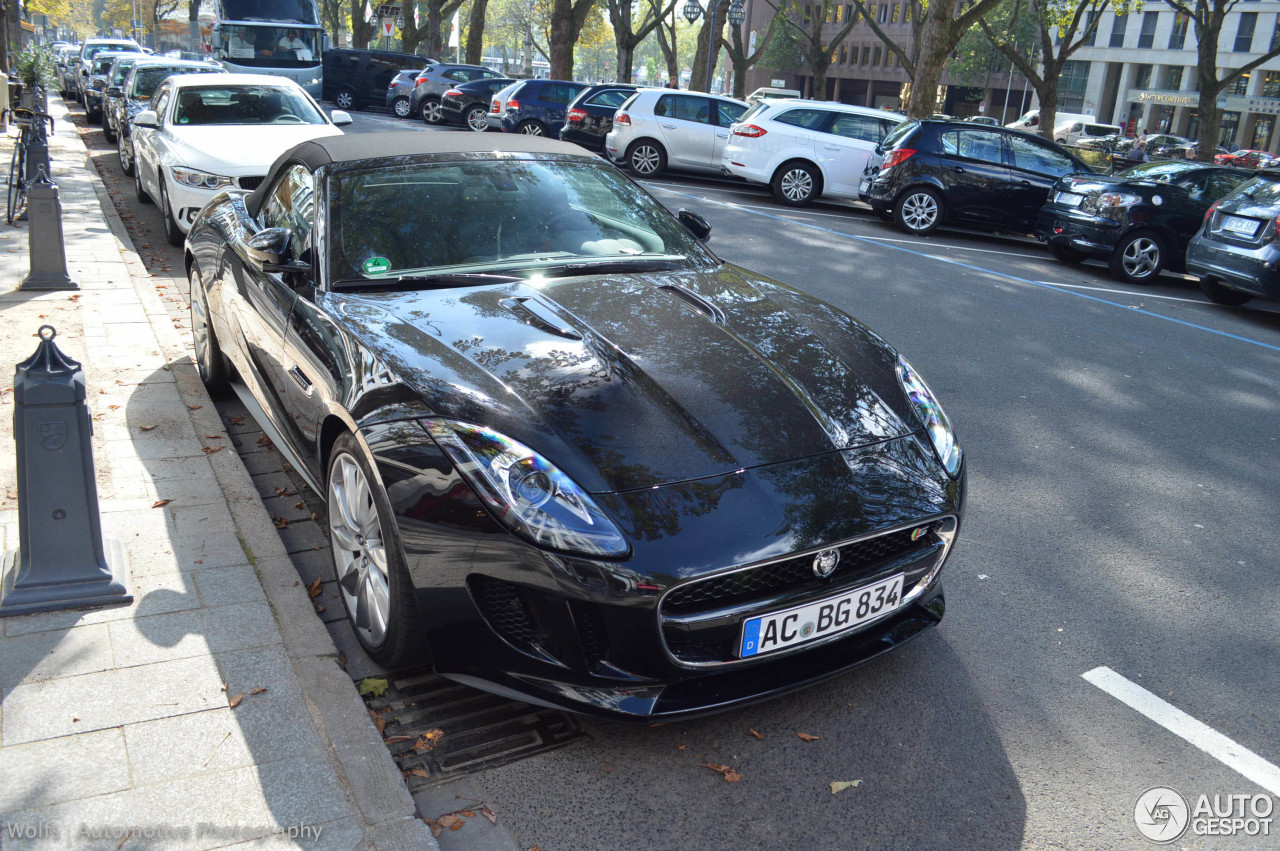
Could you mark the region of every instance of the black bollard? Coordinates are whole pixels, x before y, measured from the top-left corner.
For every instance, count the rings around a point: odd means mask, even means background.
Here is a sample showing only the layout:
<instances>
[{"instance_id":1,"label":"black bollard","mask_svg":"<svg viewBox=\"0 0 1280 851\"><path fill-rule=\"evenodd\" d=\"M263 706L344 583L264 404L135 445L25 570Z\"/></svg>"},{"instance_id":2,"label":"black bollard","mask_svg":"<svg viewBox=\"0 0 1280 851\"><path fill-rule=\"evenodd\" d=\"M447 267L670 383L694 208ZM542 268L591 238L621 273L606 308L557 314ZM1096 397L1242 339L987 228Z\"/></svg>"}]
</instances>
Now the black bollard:
<instances>
[{"instance_id":1,"label":"black bollard","mask_svg":"<svg viewBox=\"0 0 1280 851\"><path fill-rule=\"evenodd\" d=\"M61 208L58 189L42 167L28 186L28 199L27 203L30 271L18 288L25 290L53 290L80 289L70 277L67 270Z\"/></svg>"},{"instance_id":2,"label":"black bollard","mask_svg":"<svg viewBox=\"0 0 1280 851\"><path fill-rule=\"evenodd\" d=\"M122 544L102 537L91 443L92 427L87 403L84 373L79 363L69 358L54 344L55 329L46 325L38 329L41 341L32 357L17 366L14 387L19 516L19 548L5 554L0 585L0 617L53 610L132 603L126 588L127 561Z\"/></svg>"}]
</instances>

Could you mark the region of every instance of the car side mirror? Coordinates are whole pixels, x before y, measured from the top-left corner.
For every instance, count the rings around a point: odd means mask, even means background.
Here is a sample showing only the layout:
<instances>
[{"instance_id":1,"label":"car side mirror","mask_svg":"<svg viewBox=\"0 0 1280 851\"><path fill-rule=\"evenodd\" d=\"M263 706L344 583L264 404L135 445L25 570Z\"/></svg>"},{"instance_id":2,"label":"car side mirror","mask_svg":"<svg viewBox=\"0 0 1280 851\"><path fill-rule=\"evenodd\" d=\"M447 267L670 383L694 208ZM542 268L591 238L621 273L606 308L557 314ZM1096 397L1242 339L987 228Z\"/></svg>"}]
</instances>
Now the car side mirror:
<instances>
[{"instance_id":1,"label":"car side mirror","mask_svg":"<svg viewBox=\"0 0 1280 851\"><path fill-rule=\"evenodd\" d=\"M118 86L110 86L106 91L106 95L114 97L119 97L123 95L123 90Z\"/></svg>"},{"instance_id":2,"label":"car side mirror","mask_svg":"<svg viewBox=\"0 0 1280 851\"><path fill-rule=\"evenodd\" d=\"M133 121L134 127L159 128L159 123L158 114L153 110L143 110L134 117Z\"/></svg>"},{"instance_id":3,"label":"car side mirror","mask_svg":"<svg viewBox=\"0 0 1280 851\"><path fill-rule=\"evenodd\" d=\"M250 237L246 243L247 252L253 260L260 264L263 272L285 275L299 275L310 278L311 267L309 263L285 259L292 237L292 231L288 228L267 228Z\"/></svg>"},{"instance_id":4,"label":"car side mirror","mask_svg":"<svg viewBox=\"0 0 1280 851\"><path fill-rule=\"evenodd\" d=\"M681 208L677 214L678 221L698 240L705 242L709 240L712 230L710 223L698 213Z\"/></svg>"},{"instance_id":5,"label":"car side mirror","mask_svg":"<svg viewBox=\"0 0 1280 851\"><path fill-rule=\"evenodd\" d=\"M348 112L341 110L334 110L331 114L332 123L336 126L343 126L353 124L353 118Z\"/></svg>"}]
</instances>

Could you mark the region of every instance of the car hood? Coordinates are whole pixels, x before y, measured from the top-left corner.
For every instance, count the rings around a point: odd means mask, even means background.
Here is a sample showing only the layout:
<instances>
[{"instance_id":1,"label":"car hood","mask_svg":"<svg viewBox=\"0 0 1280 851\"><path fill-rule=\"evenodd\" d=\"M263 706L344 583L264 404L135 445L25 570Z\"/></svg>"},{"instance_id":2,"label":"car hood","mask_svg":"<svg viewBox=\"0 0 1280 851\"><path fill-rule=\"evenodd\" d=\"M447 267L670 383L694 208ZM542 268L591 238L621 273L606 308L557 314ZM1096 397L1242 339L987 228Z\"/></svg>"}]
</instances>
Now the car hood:
<instances>
[{"instance_id":1,"label":"car hood","mask_svg":"<svg viewBox=\"0 0 1280 851\"><path fill-rule=\"evenodd\" d=\"M382 294L334 293L319 296L321 306L358 338L384 366L417 391L430 414L490 426L542 453L592 493L615 492L689 480L896 438L914 431L915 418L896 379L896 353L865 327L825 303L727 264L714 271L583 276L473 288Z\"/></svg>"},{"instance_id":2,"label":"car hood","mask_svg":"<svg viewBox=\"0 0 1280 851\"><path fill-rule=\"evenodd\" d=\"M190 167L231 176L265 175L278 157L287 150L302 142L321 137L340 135L343 131L328 123L309 125L230 125L170 126L168 132L175 143L175 153L179 162Z\"/></svg>"},{"instance_id":3,"label":"car hood","mask_svg":"<svg viewBox=\"0 0 1280 851\"><path fill-rule=\"evenodd\" d=\"M1116 175L1092 174L1076 174L1061 178L1056 189L1082 194L1117 189L1123 187L1127 188L1154 187L1168 184L1162 184L1152 181L1127 180Z\"/></svg>"}]
</instances>

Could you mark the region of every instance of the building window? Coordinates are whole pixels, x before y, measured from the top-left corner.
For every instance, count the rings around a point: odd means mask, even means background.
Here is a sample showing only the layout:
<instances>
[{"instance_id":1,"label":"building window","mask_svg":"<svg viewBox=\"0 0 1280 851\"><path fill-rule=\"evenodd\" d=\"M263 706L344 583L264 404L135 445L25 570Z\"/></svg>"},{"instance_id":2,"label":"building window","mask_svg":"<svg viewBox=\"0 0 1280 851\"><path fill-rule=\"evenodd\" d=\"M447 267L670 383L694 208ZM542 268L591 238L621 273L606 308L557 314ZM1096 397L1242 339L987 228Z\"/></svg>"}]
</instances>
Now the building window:
<instances>
[{"instance_id":1,"label":"building window","mask_svg":"<svg viewBox=\"0 0 1280 851\"><path fill-rule=\"evenodd\" d=\"M1258 15L1254 12L1247 12L1240 15L1233 51L1239 53L1247 53L1252 52L1252 43Z\"/></svg>"},{"instance_id":2,"label":"building window","mask_svg":"<svg viewBox=\"0 0 1280 851\"><path fill-rule=\"evenodd\" d=\"M1277 14L1276 23L1273 32L1268 50L1276 50L1280 45L1280 14Z\"/></svg>"},{"instance_id":3,"label":"building window","mask_svg":"<svg viewBox=\"0 0 1280 851\"><path fill-rule=\"evenodd\" d=\"M834 23L843 23L843 6L839 5L835 5L833 8L834 18Z\"/></svg>"},{"instance_id":4,"label":"building window","mask_svg":"<svg viewBox=\"0 0 1280 851\"><path fill-rule=\"evenodd\" d=\"M1109 47L1116 48L1124 47L1124 42L1128 19L1127 13L1124 15L1117 15L1114 20L1109 42Z\"/></svg>"},{"instance_id":5,"label":"building window","mask_svg":"<svg viewBox=\"0 0 1280 851\"><path fill-rule=\"evenodd\" d=\"M851 22L855 21L855 11L853 5L845 5L845 16L846 20Z\"/></svg>"},{"instance_id":6,"label":"building window","mask_svg":"<svg viewBox=\"0 0 1280 851\"><path fill-rule=\"evenodd\" d=\"M1153 47L1154 39L1159 13L1157 12L1145 12L1143 16L1138 43L1139 49L1149 49Z\"/></svg>"},{"instance_id":7,"label":"building window","mask_svg":"<svg viewBox=\"0 0 1280 851\"><path fill-rule=\"evenodd\" d=\"M825 13L825 23L829 24L834 22L834 16L835 12L838 7L832 6L826 8Z\"/></svg>"},{"instance_id":8,"label":"building window","mask_svg":"<svg viewBox=\"0 0 1280 851\"><path fill-rule=\"evenodd\" d=\"M900 7L897 3L892 6L891 23L899 23Z\"/></svg>"},{"instance_id":9,"label":"building window","mask_svg":"<svg viewBox=\"0 0 1280 851\"><path fill-rule=\"evenodd\" d=\"M1241 117L1241 113L1236 111L1225 111L1222 113L1218 141L1219 144L1230 149L1235 149L1235 138L1239 125Z\"/></svg>"},{"instance_id":10,"label":"building window","mask_svg":"<svg viewBox=\"0 0 1280 851\"><path fill-rule=\"evenodd\" d=\"M1153 68L1152 64L1144 64L1138 66L1134 87L1140 89L1145 89L1150 88Z\"/></svg>"},{"instance_id":11,"label":"building window","mask_svg":"<svg viewBox=\"0 0 1280 851\"><path fill-rule=\"evenodd\" d=\"M866 45L862 46L861 65L866 66L870 65L870 47Z\"/></svg>"},{"instance_id":12,"label":"building window","mask_svg":"<svg viewBox=\"0 0 1280 851\"><path fill-rule=\"evenodd\" d=\"M888 12L888 4L881 4L879 10L879 16L878 21L883 24L887 22Z\"/></svg>"},{"instance_id":13,"label":"building window","mask_svg":"<svg viewBox=\"0 0 1280 851\"><path fill-rule=\"evenodd\" d=\"M1235 95L1246 95L1248 90L1248 85L1250 77L1249 73L1237 75L1228 93Z\"/></svg>"},{"instance_id":14,"label":"building window","mask_svg":"<svg viewBox=\"0 0 1280 851\"><path fill-rule=\"evenodd\" d=\"M807 25L811 23L811 6L805 5L803 9L803 22Z\"/></svg>"},{"instance_id":15,"label":"building window","mask_svg":"<svg viewBox=\"0 0 1280 851\"><path fill-rule=\"evenodd\" d=\"M1087 13L1085 23L1085 33L1086 37L1083 45L1089 47L1094 46L1096 38L1099 13L1091 11Z\"/></svg>"},{"instance_id":16,"label":"building window","mask_svg":"<svg viewBox=\"0 0 1280 851\"><path fill-rule=\"evenodd\" d=\"M1090 61L1068 61L1064 63L1058 86L1059 96L1059 109L1064 112L1082 112L1089 75L1090 67Z\"/></svg>"},{"instance_id":17,"label":"building window","mask_svg":"<svg viewBox=\"0 0 1280 851\"><path fill-rule=\"evenodd\" d=\"M1189 22L1189 18L1184 12L1176 12L1173 25L1168 44L1168 49L1175 50L1180 50L1184 48Z\"/></svg>"},{"instance_id":18,"label":"building window","mask_svg":"<svg viewBox=\"0 0 1280 851\"><path fill-rule=\"evenodd\" d=\"M847 46L843 45L840 48L839 64L843 65L847 64L848 58L848 50Z\"/></svg>"},{"instance_id":19,"label":"building window","mask_svg":"<svg viewBox=\"0 0 1280 851\"><path fill-rule=\"evenodd\" d=\"M874 48L872 66L881 66L881 48L878 46Z\"/></svg>"},{"instance_id":20,"label":"building window","mask_svg":"<svg viewBox=\"0 0 1280 851\"><path fill-rule=\"evenodd\" d=\"M908 0L908 2L903 4L903 18L904 22L910 22L912 19L912 3Z\"/></svg>"},{"instance_id":21,"label":"building window","mask_svg":"<svg viewBox=\"0 0 1280 851\"><path fill-rule=\"evenodd\" d=\"M1179 90L1182 84L1185 68L1182 66L1169 66L1167 69L1164 88L1170 90Z\"/></svg>"},{"instance_id":22,"label":"building window","mask_svg":"<svg viewBox=\"0 0 1280 851\"><path fill-rule=\"evenodd\" d=\"M1280 71L1267 71L1264 76L1261 93L1263 97L1280 98Z\"/></svg>"}]
</instances>

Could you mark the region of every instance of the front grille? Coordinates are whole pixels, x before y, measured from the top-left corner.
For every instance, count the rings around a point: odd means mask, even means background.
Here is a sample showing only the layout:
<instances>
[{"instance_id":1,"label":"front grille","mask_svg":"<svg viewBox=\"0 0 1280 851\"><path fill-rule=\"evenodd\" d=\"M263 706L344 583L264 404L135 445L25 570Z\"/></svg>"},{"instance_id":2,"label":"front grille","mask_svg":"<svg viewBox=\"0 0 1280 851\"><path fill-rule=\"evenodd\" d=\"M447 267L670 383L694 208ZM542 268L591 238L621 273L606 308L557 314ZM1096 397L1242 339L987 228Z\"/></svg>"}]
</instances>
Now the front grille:
<instances>
[{"instance_id":1,"label":"front grille","mask_svg":"<svg viewBox=\"0 0 1280 851\"><path fill-rule=\"evenodd\" d=\"M526 598L519 587L511 583L481 575L474 575L468 579L473 595L481 612L495 632L517 648L528 650L532 644L535 636L535 623Z\"/></svg>"},{"instance_id":2,"label":"front grille","mask_svg":"<svg viewBox=\"0 0 1280 851\"><path fill-rule=\"evenodd\" d=\"M603 613L599 606L577 601L570 601L569 605L578 630L579 637L584 653L590 661L604 660L609 648L608 635Z\"/></svg>"},{"instance_id":3,"label":"front grille","mask_svg":"<svg viewBox=\"0 0 1280 851\"><path fill-rule=\"evenodd\" d=\"M813 553L688 583L670 591L662 603L663 614L687 615L749 602L809 583L821 582L837 586L853 574L864 573L876 564L914 549L922 549L931 545L930 536L924 536L912 542L913 529L905 529L900 531L865 539L840 547L840 560L834 572L826 579L818 579L813 572Z\"/></svg>"},{"instance_id":4,"label":"front grille","mask_svg":"<svg viewBox=\"0 0 1280 851\"><path fill-rule=\"evenodd\" d=\"M237 180L240 188L247 190L256 190L265 180L265 175L263 176L254 176L242 177Z\"/></svg>"}]
</instances>

